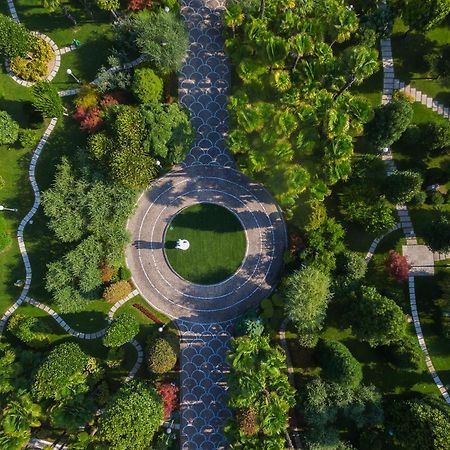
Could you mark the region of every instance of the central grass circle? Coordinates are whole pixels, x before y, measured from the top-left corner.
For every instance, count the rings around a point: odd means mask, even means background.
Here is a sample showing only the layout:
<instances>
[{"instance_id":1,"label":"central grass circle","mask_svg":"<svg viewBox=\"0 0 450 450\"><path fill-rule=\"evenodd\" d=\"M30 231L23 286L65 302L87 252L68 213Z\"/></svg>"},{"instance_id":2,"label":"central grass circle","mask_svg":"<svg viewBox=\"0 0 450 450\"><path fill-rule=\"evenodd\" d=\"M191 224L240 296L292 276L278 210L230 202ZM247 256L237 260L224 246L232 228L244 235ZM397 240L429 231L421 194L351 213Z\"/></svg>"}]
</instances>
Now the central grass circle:
<instances>
[{"instance_id":1,"label":"central grass circle","mask_svg":"<svg viewBox=\"0 0 450 450\"><path fill-rule=\"evenodd\" d=\"M228 278L238 270L245 256L246 250L246 239L244 230L238 218L226 208L217 205L206 203L201 203L186 208L181 211L173 218L166 231L164 248L168 260L173 270L184 279L191 282L205 285L218 283ZM175 249L177 239L188 239L190 246L188 250Z\"/></svg>"}]
</instances>

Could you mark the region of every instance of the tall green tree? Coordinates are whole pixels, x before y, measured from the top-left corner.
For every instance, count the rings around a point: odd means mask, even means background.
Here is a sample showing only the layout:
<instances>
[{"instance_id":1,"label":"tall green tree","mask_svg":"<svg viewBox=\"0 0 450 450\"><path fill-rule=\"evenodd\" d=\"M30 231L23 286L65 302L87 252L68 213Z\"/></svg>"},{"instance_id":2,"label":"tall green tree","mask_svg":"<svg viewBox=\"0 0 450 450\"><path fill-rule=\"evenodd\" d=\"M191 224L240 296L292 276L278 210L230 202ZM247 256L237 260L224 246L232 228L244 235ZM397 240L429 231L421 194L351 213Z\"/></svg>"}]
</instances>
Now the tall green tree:
<instances>
[{"instance_id":1,"label":"tall green tree","mask_svg":"<svg viewBox=\"0 0 450 450\"><path fill-rule=\"evenodd\" d=\"M99 420L99 427L96 436L96 440L99 444L118 450L140 450L147 447L151 444L154 435L163 420L163 402L156 390L147 383L143 382L132 381L120 388L116 395L110 400Z\"/></svg>"},{"instance_id":2,"label":"tall green tree","mask_svg":"<svg viewBox=\"0 0 450 450\"><path fill-rule=\"evenodd\" d=\"M0 14L0 57L11 59L18 56L25 57L30 49L30 44L32 37L29 32L25 27L25 26L13 20L11 17Z\"/></svg>"},{"instance_id":3,"label":"tall green tree","mask_svg":"<svg viewBox=\"0 0 450 450\"><path fill-rule=\"evenodd\" d=\"M398 0L398 5L401 9L402 16L404 21L411 31L425 32L437 26L447 17L450 12L450 0Z\"/></svg>"},{"instance_id":4,"label":"tall green tree","mask_svg":"<svg viewBox=\"0 0 450 450\"><path fill-rule=\"evenodd\" d=\"M423 232L423 237L427 245L432 251L437 252L442 252L444 253L450 251L450 216L445 214L441 214L426 227Z\"/></svg>"},{"instance_id":5,"label":"tall green tree","mask_svg":"<svg viewBox=\"0 0 450 450\"><path fill-rule=\"evenodd\" d=\"M33 85L32 90L33 98L32 102L36 110L42 113L43 117L48 118L54 118L52 117L60 118L63 116L64 110L62 100L55 85L47 81L39 81Z\"/></svg>"},{"instance_id":6,"label":"tall green tree","mask_svg":"<svg viewBox=\"0 0 450 450\"><path fill-rule=\"evenodd\" d=\"M307 266L290 275L285 281L284 288L284 295L286 299L285 308L286 315L293 323L297 331L301 345L307 347L314 347L318 340L318 336L323 326L330 295L329 291L330 281L329 276L321 270L313 266Z\"/></svg>"}]
</instances>

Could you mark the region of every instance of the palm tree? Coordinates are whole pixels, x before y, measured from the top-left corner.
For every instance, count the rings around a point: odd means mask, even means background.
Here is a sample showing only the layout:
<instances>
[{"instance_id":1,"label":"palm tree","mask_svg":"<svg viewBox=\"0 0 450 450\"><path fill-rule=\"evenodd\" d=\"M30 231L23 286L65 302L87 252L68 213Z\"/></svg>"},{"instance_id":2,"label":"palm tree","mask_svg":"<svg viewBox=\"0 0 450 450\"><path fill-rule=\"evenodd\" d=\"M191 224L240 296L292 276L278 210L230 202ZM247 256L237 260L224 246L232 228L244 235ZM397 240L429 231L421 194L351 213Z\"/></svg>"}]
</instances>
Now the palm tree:
<instances>
[{"instance_id":1,"label":"palm tree","mask_svg":"<svg viewBox=\"0 0 450 450\"><path fill-rule=\"evenodd\" d=\"M301 58L311 53L313 49L314 45L312 38L308 34L304 33L300 33L293 36L290 41L290 45L291 49L296 55L296 57L292 71L295 70L300 59Z\"/></svg>"},{"instance_id":2,"label":"palm tree","mask_svg":"<svg viewBox=\"0 0 450 450\"><path fill-rule=\"evenodd\" d=\"M231 3L225 10L224 19L226 25L232 29L233 36L235 36L235 28L243 24L245 16L243 12L239 5L235 3Z\"/></svg>"}]
</instances>

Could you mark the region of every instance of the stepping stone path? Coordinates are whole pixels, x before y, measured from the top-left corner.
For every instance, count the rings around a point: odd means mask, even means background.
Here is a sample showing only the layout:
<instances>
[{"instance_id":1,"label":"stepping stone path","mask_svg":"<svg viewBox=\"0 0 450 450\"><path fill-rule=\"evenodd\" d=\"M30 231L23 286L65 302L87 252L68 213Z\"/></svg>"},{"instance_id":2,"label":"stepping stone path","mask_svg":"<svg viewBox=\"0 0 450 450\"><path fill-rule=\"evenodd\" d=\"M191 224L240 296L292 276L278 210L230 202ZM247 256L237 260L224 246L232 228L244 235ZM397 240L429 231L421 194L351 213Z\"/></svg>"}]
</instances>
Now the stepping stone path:
<instances>
[{"instance_id":1,"label":"stepping stone path","mask_svg":"<svg viewBox=\"0 0 450 450\"><path fill-rule=\"evenodd\" d=\"M411 262L415 265L410 272L409 281L410 306L415 327L420 346L425 356L427 367L436 385L447 403L450 405L450 397L446 389L443 385L436 372L430 358L423 335L416 305L415 287L414 276L431 275L434 273L434 260L433 253L426 247L418 244L413 226L406 205L397 205L396 209L400 220L400 224L404 232L407 245L403 247L403 253L411 258ZM391 101L394 89L405 89L404 85L395 80L394 67L391 42L389 38L380 41L381 52L383 68L383 87L382 104L386 104ZM387 174L392 174L396 169L392 154L389 148L383 150L382 158L386 165ZM444 108L437 104L430 98L423 99L421 93L421 101L428 107L433 109L445 117L448 117L448 109L444 112ZM406 93L417 98L417 91L412 91L410 87ZM369 249L368 257L371 252Z\"/></svg>"},{"instance_id":2,"label":"stepping stone path","mask_svg":"<svg viewBox=\"0 0 450 450\"><path fill-rule=\"evenodd\" d=\"M196 134L195 142L181 166L154 182L149 190L139 198L136 213L129 219L128 228L132 236L132 243L127 250L127 263L133 275L133 281L143 297L154 307L174 319L180 331L181 339L181 449L186 450L218 450L228 447L223 428L230 415L226 397L226 356L233 328L233 320L250 308L257 308L261 300L266 297L277 283L286 246L286 230L282 214L271 196L265 189L234 169L235 164L225 142L228 129L227 96L229 92L229 64L224 51L221 16L224 9L225 0L181 0L181 11L189 31L189 51L179 79L179 101L189 109ZM166 260L163 249L165 230L172 219L181 209L200 202L212 202L227 208L236 214L242 223L247 239L247 251L242 265L232 277L218 284L206 286L189 283L174 273Z\"/></svg>"}]
</instances>

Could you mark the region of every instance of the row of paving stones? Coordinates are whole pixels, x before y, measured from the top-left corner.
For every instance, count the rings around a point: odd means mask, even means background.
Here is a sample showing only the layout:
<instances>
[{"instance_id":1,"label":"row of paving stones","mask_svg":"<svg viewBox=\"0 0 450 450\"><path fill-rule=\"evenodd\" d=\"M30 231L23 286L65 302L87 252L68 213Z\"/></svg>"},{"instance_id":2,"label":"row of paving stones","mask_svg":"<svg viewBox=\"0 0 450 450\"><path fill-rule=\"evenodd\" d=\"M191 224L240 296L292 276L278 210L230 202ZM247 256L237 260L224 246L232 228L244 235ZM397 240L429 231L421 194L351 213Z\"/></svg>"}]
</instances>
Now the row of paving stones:
<instances>
[{"instance_id":1,"label":"row of paving stones","mask_svg":"<svg viewBox=\"0 0 450 450\"><path fill-rule=\"evenodd\" d=\"M434 273L434 267L431 267L433 271L423 261L434 263L432 252L424 246L417 245L416 235L406 206L399 204L396 208L399 215L401 225L405 235L407 243L403 248L403 252L407 256L409 260L417 258L414 262L415 266L425 270L411 270L409 280L409 290L410 304L416 332L421 348L424 354L428 369L445 400L449 403L449 396L447 391L440 380L435 370L426 346L421 327L416 302L414 276L421 275L426 275ZM383 85L382 104L386 104L391 101L394 90L394 83L395 77L391 41L390 39L380 40L381 52L384 76L383 79ZM388 175L396 171L392 153L388 147L383 153L383 159L386 163Z\"/></svg>"},{"instance_id":2,"label":"row of paving stones","mask_svg":"<svg viewBox=\"0 0 450 450\"><path fill-rule=\"evenodd\" d=\"M443 117L450 120L450 108L444 105L417 89L397 79L394 79L394 89L398 90L410 97L415 101L420 103Z\"/></svg>"},{"instance_id":3,"label":"row of paving stones","mask_svg":"<svg viewBox=\"0 0 450 450\"><path fill-rule=\"evenodd\" d=\"M57 123L57 119L53 118L50 122L34 151L31 160L29 168L29 177L34 194L34 202L31 209L22 220L19 225L17 233L18 246L25 266L25 279L21 294L13 305L8 309L0 320L0 335L2 334L5 324L14 311L25 301L31 284L32 276L32 271L24 240L24 230L26 226L31 220L35 214L40 204L40 192L35 177L35 172L36 164L44 146Z\"/></svg>"},{"instance_id":4,"label":"row of paving stones","mask_svg":"<svg viewBox=\"0 0 450 450\"><path fill-rule=\"evenodd\" d=\"M373 256L379 243L388 235L393 232L401 228L401 224L396 224L396 225L387 231L387 232L373 240L367 253L365 259L366 263L369 263Z\"/></svg>"},{"instance_id":5,"label":"row of paving stones","mask_svg":"<svg viewBox=\"0 0 450 450\"><path fill-rule=\"evenodd\" d=\"M414 276L409 276L409 292L412 315L413 320L416 332L418 338L419 344L425 356L425 361L428 369L435 383L446 402L450 405L450 397L446 389L436 371L433 364L427 348L425 340L423 334L416 302L415 284L415 280Z\"/></svg>"}]
</instances>

